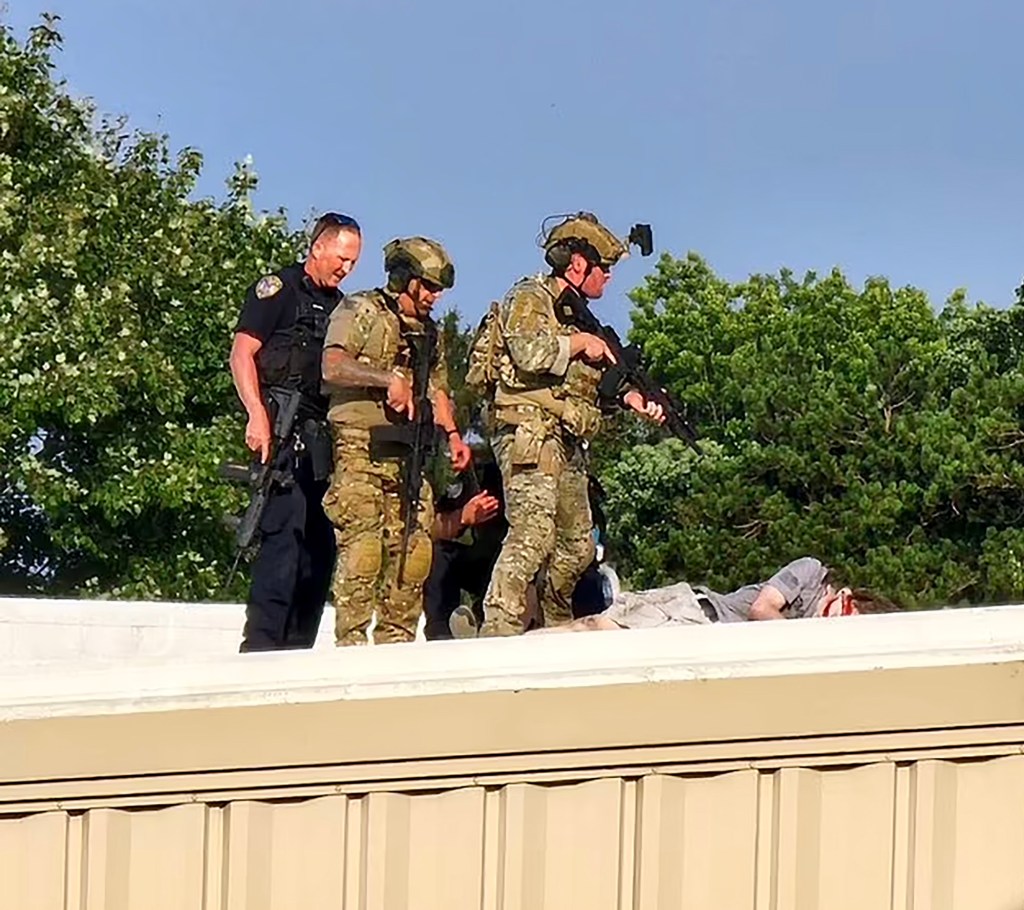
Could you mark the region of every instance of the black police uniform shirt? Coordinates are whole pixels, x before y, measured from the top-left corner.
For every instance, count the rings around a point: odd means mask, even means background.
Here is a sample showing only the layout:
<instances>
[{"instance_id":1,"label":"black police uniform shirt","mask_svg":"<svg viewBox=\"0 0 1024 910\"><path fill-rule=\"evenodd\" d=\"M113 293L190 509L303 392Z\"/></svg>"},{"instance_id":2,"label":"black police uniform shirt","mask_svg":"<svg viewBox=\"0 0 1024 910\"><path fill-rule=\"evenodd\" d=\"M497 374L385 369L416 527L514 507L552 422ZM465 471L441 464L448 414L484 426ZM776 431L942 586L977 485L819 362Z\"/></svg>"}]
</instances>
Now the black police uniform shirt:
<instances>
[{"instance_id":1,"label":"black police uniform shirt","mask_svg":"<svg viewBox=\"0 0 1024 910\"><path fill-rule=\"evenodd\" d=\"M265 381L265 365L261 362L269 344L278 335L288 337L296 328L303 299L323 322L324 332L331 313L343 297L341 289L317 286L306 273L302 263L296 263L260 279L248 289L235 332L243 332L258 339L264 345L255 357L261 381ZM309 380L318 380L319 368L319 351L311 352ZM317 377L312 376L314 360Z\"/></svg>"}]
</instances>

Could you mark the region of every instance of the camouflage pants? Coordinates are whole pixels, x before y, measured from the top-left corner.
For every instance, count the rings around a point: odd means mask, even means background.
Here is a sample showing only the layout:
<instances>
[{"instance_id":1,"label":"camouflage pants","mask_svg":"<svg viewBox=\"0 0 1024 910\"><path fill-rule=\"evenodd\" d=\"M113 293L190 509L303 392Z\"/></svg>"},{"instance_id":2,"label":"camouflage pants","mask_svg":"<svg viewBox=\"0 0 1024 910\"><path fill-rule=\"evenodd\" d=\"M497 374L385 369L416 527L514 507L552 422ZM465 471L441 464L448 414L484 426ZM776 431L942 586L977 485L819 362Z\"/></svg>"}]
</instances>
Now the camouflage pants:
<instances>
[{"instance_id":1,"label":"camouflage pants","mask_svg":"<svg viewBox=\"0 0 1024 910\"><path fill-rule=\"evenodd\" d=\"M400 464L397 460L375 461L369 457L369 431L334 425L334 474L323 500L324 511L334 526L338 554L332 586L336 617L336 645L366 644L366 631L376 611L375 643L413 641L422 607L422 588L430 569L432 547L430 529L433 522L432 492L428 483L423 481L416 525L410 537L401 585L397 577L403 529L400 513Z\"/></svg>"},{"instance_id":2,"label":"camouflage pants","mask_svg":"<svg viewBox=\"0 0 1024 910\"><path fill-rule=\"evenodd\" d=\"M522 428L504 427L491 442L503 478L506 518L510 524L484 600L485 619L483 635L517 635L539 620L545 624L571 619L571 596L577 580L595 556L585 456L579 442L566 442L556 428L523 445ZM527 607L530 586L540 570L539 617L531 618Z\"/></svg>"}]
</instances>

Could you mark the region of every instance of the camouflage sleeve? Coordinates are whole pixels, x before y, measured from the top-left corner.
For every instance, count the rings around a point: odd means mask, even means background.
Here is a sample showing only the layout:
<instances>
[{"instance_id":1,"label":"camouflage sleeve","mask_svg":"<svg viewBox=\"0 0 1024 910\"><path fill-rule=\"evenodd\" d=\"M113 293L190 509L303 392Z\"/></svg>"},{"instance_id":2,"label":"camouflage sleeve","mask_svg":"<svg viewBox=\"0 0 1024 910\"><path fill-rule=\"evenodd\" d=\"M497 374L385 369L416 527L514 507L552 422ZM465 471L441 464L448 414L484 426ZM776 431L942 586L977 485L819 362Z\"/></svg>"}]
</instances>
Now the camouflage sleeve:
<instances>
[{"instance_id":1,"label":"camouflage sleeve","mask_svg":"<svg viewBox=\"0 0 1024 910\"><path fill-rule=\"evenodd\" d=\"M324 348L339 347L354 356L358 356L366 345L377 313L373 306L360 301L347 299L337 306L331 315L324 343Z\"/></svg>"},{"instance_id":2,"label":"camouflage sleeve","mask_svg":"<svg viewBox=\"0 0 1024 910\"><path fill-rule=\"evenodd\" d=\"M502 306L503 332L510 357L517 368L525 372L538 374L550 373L560 377L565 374L569 364L569 336L561 333L549 298L540 290L527 287L517 291Z\"/></svg>"}]
</instances>

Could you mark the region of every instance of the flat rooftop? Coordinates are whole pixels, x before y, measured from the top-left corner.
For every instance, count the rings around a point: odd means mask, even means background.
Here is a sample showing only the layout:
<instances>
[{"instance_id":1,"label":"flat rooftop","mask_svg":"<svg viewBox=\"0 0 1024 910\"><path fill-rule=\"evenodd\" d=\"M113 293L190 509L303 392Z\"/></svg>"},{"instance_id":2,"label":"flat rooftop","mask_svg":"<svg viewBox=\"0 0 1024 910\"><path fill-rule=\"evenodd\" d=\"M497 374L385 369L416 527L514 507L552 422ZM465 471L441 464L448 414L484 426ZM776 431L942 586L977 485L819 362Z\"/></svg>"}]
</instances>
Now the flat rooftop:
<instances>
[{"instance_id":1,"label":"flat rooftop","mask_svg":"<svg viewBox=\"0 0 1024 910\"><path fill-rule=\"evenodd\" d=\"M328 611L314 650L239 655L236 651L243 610L240 605L0 599L0 720L193 708L392 698L443 694L784 676L1014 662L1024 658L1024 605L954 609L889 615L703 626L668 629L546 635L334 649L331 639L332 617Z\"/></svg>"}]
</instances>

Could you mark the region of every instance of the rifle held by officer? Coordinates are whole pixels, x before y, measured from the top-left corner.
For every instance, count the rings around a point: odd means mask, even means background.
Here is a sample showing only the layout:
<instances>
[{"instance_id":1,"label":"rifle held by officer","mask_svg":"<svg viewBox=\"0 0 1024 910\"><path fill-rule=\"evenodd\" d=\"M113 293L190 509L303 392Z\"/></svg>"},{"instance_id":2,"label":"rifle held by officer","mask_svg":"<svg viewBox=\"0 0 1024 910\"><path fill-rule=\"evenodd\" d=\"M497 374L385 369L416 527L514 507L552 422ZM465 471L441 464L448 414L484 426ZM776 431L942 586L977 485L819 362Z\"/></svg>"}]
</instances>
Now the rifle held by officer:
<instances>
[{"instance_id":1,"label":"rifle held by officer","mask_svg":"<svg viewBox=\"0 0 1024 910\"><path fill-rule=\"evenodd\" d=\"M433 408L428 392L429 379L436 341L435 333L429 329L423 333L408 333L406 337L413 353L413 391L414 413L411 448L408 456L403 463L404 473L400 511L403 523L397 575L398 584L402 585L408 548L413 529L417 521L424 473L428 461L436 449L437 431L434 423Z\"/></svg>"},{"instance_id":2,"label":"rifle held by officer","mask_svg":"<svg viewBox=\"0 0 1024 910\"><path fill-rule=\"evenodd\" d=\"M375 458L400 458L402 462L400 516L403 526L398 562L397 582L402 585L410 540L417 521L424 475L427 465L437 448L437 430L435 426L432 402L429 397L429 377L435 354L436 334L432 327L423 332L407 331L403 336L411 349L413 373L412 382L413 420L403 424L374 427L371 431L371 456Z\"/></svg>"},{"instance_id":3,"label":"rifle held by officer","mask_svg":"<svg viewBox=\"0 0 1024 910\"><path fill-rule=\"evenodd\" d=\"M254 462L249 468L240 465L228 463L221 465L220 472L227 479L248 484L252 491L250 501L235 529L236 554L225 585L229 585L245 552L253 545L274 484L288 481L292 477L285 461L288 451L287 444L293 433L302 395L298 389L274 388L267 390L267 395L274 408L274 417L270 453L265 463Z\"/></svg>"},{"instance_id":4,"label":"rifle held by officer","mask_svg":"<svg viewBox=\"0 0 1024 910\"><path fill-rule=\"evenodd\" d=\"M635 345L624 346L615 330L599 321L589 309L585 298L577 294L566 294L572 322L580 330L597 336L604 340L617 362L607 371L599 389L600 394L613 398L624 382L641 393L646 400L660 404L665 414L664 426L671 434L684 441L699 453L697 433L685 417L683 407L675 396L649 375L640 363L639 352Z\"/></svg>"}]
</instances>

